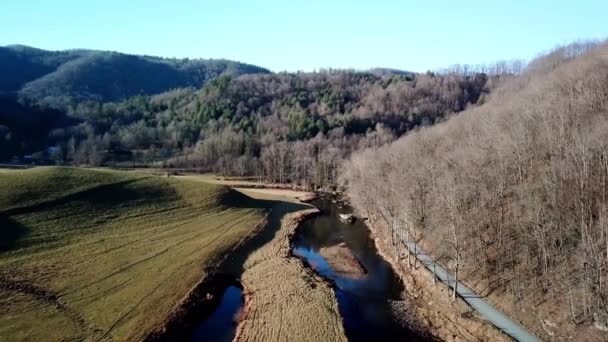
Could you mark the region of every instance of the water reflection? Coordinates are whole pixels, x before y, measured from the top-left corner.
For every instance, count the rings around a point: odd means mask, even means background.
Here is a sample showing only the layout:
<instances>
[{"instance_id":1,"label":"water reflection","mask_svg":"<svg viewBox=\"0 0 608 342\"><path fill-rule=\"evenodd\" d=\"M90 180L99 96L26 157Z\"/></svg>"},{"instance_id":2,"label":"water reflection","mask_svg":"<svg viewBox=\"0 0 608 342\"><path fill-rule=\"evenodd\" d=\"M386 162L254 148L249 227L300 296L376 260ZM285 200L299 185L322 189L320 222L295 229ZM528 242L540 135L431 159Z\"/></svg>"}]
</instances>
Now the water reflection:
<instances>
[{"instance_id":1,"label":"water reflection","mask_svg":"<svg viewBox=\"0 0 608 342\"><path fill-rule=\"evenodd\" d=\"M323 276L333 281L340 290L356 295L386 299L399 299L403 289L402 285L390 266L377 252L373 241L370 237L369 231L362 221L356 221L351 224L340 221L337 217L338 211L337 205L328 200L320 200L314 204L323 210L322 214L305 221L301 225L294 243L294 254L306 259L309 265ZM334 246L344 242L368 273L364 276L356 278L347 277L337 274L319 253L320 248Z\"/></svg>"},{"instance_id":2,"label":"water reflection","mask_svg":"<svg viewBox=\"0 0 608 342\"><path fill-rule=\"evenodd\" d=\"M228 342L233 340L236 332L237 316L243 304L243 300L242 289L232 285L227 287L223 295L220 303L216 309L194 332L191 341L209 341Z\"/></svg>"},{"instance_id":3,"label":"water reflection","mask_svg":"<svg viewBox=\"0 0 608 342\"><path fill-rule=\"evenodd\" d=\"M377 252L369 231L363 222L357 221L351 224L339 220L338 213L348 208L339 208L337 204L325 199L321 199L313 203L322 210L322 214L302 222L294 242L294 254L304 259L316 272L335 283L336 289L336 295L348 338L352 341L363 341L380 338L384 341L389 340L416 340L416 336L410 331L396 324L389 306L389 300L399 300L404 287L394 273L391 267ZM354 278L337 274L319 253L320 248L335 246L344 242L367 271L366 276Z\"/></svg>"}]
</instances>

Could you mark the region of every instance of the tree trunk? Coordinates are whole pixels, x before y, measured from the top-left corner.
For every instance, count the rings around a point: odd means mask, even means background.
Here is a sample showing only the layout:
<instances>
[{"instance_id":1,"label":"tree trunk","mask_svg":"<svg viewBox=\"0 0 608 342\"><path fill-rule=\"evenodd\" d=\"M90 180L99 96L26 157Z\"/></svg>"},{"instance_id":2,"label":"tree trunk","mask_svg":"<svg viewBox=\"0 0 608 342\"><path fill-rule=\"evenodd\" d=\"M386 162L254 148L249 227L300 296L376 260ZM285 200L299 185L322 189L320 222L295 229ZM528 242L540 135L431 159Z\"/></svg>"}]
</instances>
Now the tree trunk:
<instances>
[{"instance_id":1,"label":"tree trunk","mask_svg":"<svg viewBox=\"0 0 608 342\"><path fill-rule=\"evenodd\" d=\"M452 300L455 300L458 289L459 269L460 256L458 252L457 251L456 256L455 272L454 277L454 284L453 289Z\"/></svg>"},{"instance_id":2,"label":"tree trunk","mask_svg":"<svg viewBox=\"0 0 608 342\"><path fill-rule=\"evenodd\" d=\"M409 230L406 230L406 242L405 240L406 245L408 266L411 270L412 265L411 262L411 254L409 250L409 240L410 242L409 235L410 235Z\"/></svg>"}]
</instances>

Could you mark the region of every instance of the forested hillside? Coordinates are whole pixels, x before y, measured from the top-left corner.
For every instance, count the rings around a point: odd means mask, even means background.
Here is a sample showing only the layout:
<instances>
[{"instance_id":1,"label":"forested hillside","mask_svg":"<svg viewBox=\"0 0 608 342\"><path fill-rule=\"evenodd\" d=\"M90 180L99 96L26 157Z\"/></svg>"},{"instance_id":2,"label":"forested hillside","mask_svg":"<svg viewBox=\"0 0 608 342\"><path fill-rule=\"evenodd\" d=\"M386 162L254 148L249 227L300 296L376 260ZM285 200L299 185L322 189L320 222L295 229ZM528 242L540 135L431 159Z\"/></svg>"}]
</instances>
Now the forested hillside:
<instances>
[{"instance_id":1,"label":"forested hillside","mask_svg":"<svg viewBox=\"0 0 608 342\"><path fill-rule=\"evenodd\" d=\"M355 153L345 167L344 178L354 205L372 221L391 230L394 237L417 236L433 254L455 274L547 340L560 337L576 340L602 340L602 328L608 327L608 110L608 45L574 44L556 50L532 62L523 74L498 87L483 106L475 107L438 125L420 129L388 145Z\"/></svg>"},{"instance_id":2,"label":"forested hillside","mask_svg":"<svg viewBox=\"0 0 608 342\"><path fill-rule=\"evenodd\" d=\"M41 106L31 106L25 105L19 102L12 96L0 95L0 162L22 153L30 153L45 150L49 145L49 134L55 129L73 125L78 123L78 121L67 116L63 111L40 107Z\"/></svg>"},{"instance_id":3,"label":"forested hillside","mask_svg":"<svg viewBox=\"0 0 608 342\"><path fill-rule=\"evenodd\" d=\"M236 76L252 73L269 73L268 69L226 60L178 59L169 59L156 57L129 55L115 52L84 50L49 51L23 46L0 47L0 93L18 94L22 98L49 106L60 108L86 100L103 101L119 101L137 95L151 95L182 87L200 87L210 80L222 75Z\"/></svg>"},{"instance_id":4,"label":"forested hillside","mask_svg":"<svg viewBox=\"0 0 608 342\"><path fill-rule=\"evenodd\" d=\"M137 96L118 102L81 101L66 107L65 113L71 124L56 124L45 134L47 146L56 147L48 157L58 162L97 165L126 161L141 165L153 163L166 166L195 168L224 174L258 176L274 182L296 182L310 187L334 184L341 160L355 149L382 145L416 127L434 124L446 117L483 101L499 78L480 73L460 74L440 74L385 73L381 76L366 72L342 71L328 71L316 73L243 75L239 77L222 76L211 81L201 88L182 88L152 96ZM1 121L6 141L14 140L17 134L10 135L14 128ZM27 149L15 149L12 154L35 152ZM24 144L14 143L16 147Z\"/></svg>"},{"instance_id":5,"label":"forested hillside","mask_svg":"<svg viewBox=\"0 0 608 342\"><path fill-rule=\"evenodd\" d=\"M77 57L76 55L69 52L48 52L43 50L22 46L10 46L6 47L0 47L0 73L3 77L0 77L0 93L17 93L26 83L52 72L61 64Z\"/></svg>"}]
</instances>

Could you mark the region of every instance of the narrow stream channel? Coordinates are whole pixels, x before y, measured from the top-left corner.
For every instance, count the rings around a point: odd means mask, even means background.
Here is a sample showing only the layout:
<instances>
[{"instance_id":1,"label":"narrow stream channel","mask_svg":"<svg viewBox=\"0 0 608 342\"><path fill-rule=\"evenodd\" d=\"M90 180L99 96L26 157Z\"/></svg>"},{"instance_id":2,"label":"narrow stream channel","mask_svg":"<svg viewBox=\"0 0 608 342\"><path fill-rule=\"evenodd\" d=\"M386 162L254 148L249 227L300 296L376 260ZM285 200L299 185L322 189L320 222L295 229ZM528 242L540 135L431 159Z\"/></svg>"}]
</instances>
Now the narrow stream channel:
<instances>
[{"instance_id":1,"label":"narrow stream channel","mask_svg":"<svg viewBox=\"0 0 608 342\"><path fill-rule=\"evenodd\" d=\"M301 223L293 244L293 253L304 259L306 263L322 276L335 284L335 289L341 315L342 315L347 336L350 341L368 341L372 340L393 341L416 341L421 340L414 332L398 324L390 309L390 300L400 300L403 286L391 267L378 253L369 231L365 224L358 220L353 223L342 222L337 215L342 211L337 204L328 199L322 198L313 202L323 213ZM367 272L363 277L355 277L343 275L336 272L319 252L321 248L335 246L343 243L348 248Z\"/></svg>"},{"instance_id":2,"label":"narrow stream channel","mask_svg":"<svg viewBox=\"0 0 608 342\"><path fill-rule=\"evenodd\" d=\"M233 341L236 333L237 320L239 312L243 305L243 290L237 286L231 285L225 289L220 302L211 315L207 318L194 330L191 341L201 341L228 342Z\"/></svg>"}]
</instances>

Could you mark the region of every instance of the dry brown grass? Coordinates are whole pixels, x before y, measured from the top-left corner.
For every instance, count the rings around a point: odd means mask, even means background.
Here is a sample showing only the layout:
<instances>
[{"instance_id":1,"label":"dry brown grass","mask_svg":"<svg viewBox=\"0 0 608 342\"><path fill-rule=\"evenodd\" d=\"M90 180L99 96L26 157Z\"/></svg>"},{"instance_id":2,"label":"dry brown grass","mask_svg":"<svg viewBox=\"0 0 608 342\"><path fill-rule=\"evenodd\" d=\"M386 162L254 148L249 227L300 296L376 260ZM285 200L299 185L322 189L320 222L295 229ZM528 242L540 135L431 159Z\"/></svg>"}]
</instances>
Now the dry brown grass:
<instances>
[{"instance_id":1,"label":"dry brown grass","mask_svg":"<svg viewBox=\"0 0 608 342\"><path fill-rule=\"evenodd\" d=\"M305 267L299 259L292 257L291 252L290 239L299 221L304 215L314 213L316 209L293 212L293 207L286 204L274 208L270 220L270 224L280 224L280 228L272 240L249 256L244 266L245 270L242 276L242 281L247 295L246 313L240 324L237 340L244 341L346 341L338 306L333 289L313 272Z\"/></svg>"}]
</instances>

